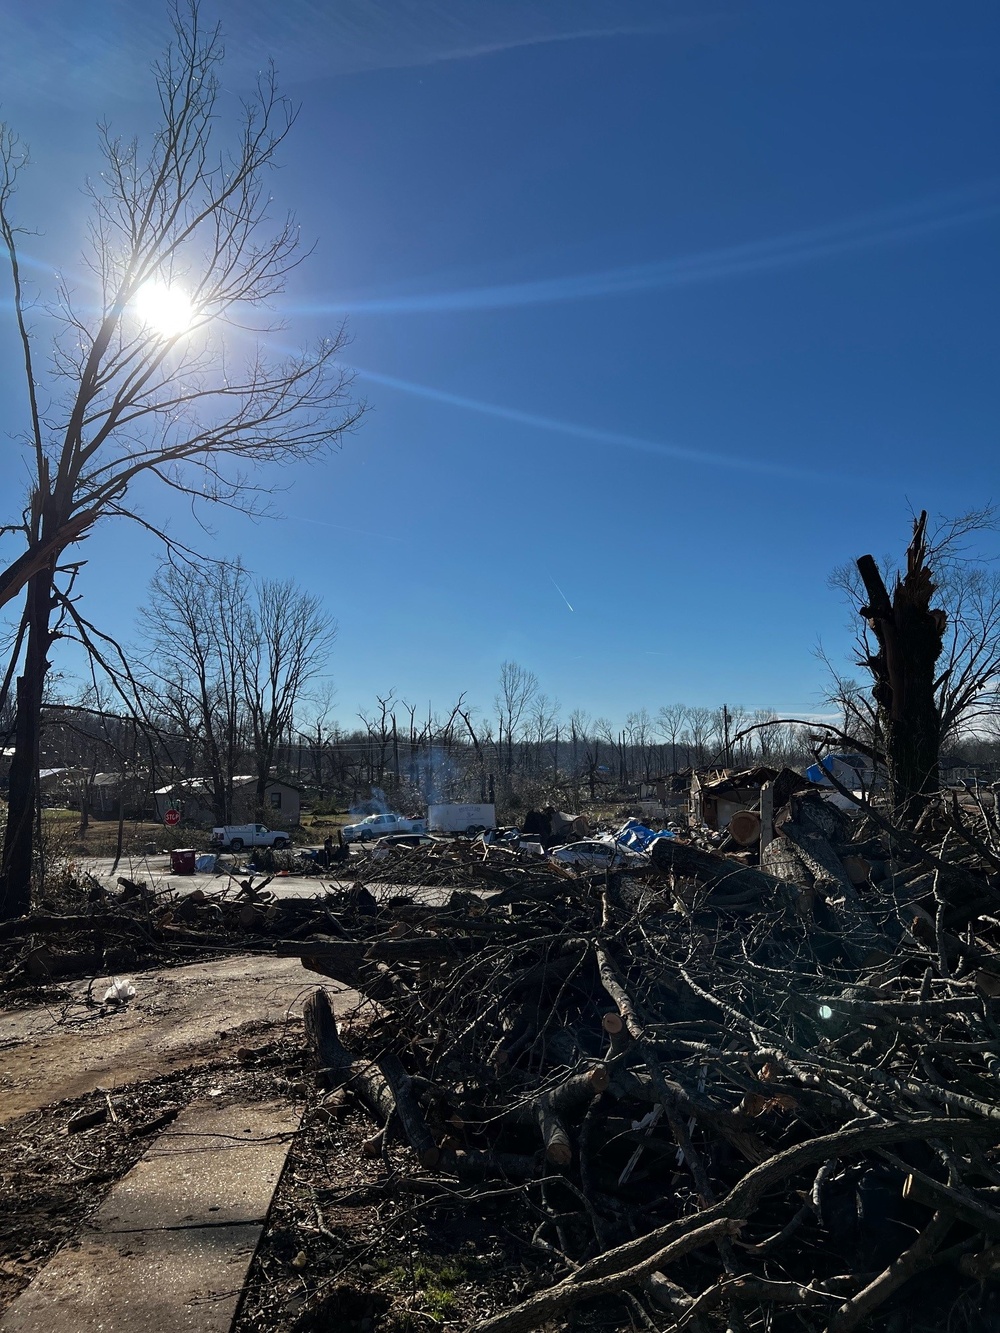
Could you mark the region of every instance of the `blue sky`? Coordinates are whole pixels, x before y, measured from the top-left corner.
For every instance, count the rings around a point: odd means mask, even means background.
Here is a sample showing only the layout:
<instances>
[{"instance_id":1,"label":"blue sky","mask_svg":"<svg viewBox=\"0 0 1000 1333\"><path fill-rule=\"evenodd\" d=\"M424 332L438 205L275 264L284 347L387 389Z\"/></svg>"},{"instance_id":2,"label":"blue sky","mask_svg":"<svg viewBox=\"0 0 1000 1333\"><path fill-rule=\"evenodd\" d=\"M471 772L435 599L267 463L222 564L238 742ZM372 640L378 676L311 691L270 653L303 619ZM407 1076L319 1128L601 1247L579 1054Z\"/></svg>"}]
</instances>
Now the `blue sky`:
<instances>
[{"instance_id":1,"label":"blue sky","mask_svg":"<svg viewBox=\"0 0 1000 1333\"><path fill-rule=\"evenodd\" d=\"M954 514L997 496L1000 123L995 73L1000 50L1000 14L993 3L673 4L658 0L420 2L224 0L207 8L228 35L223 104L233 109L269 54L300 114L272 188L317 247L280 302L289 341L305 342L347 318L358 391L372 407L360 429L329 462L266 475L284 519L261 524L217 514L207 535L166 494L143 492L144 507L211 554L240 554L251 569L322 592L341 629L332 669L343 721L384 691L445 709L460 691L488 706L503 659L519 660L562 705L612 717L675 700L816 712L825 680L814 647L847 653L846 612L825 584L831 567L865 552L901 552L911 505ZM165 8L143 0L42 0L6 20L2 114L30 142L34 165L18 199L21 218L41 231L23 246L41 284L56 265L73 278L87 212L81 181L99 168L94 123L103 115L124 132L148 127L153 111L146 68L167 35ZM158 555L150 538L119 522L100 528L86 544L80 590L91 618L127 639ZM16 437L24 418L9 324L0 329L1 480L13 512L24 486ZM55 666L72 673L80 663L66 651Z\"/></svg>"}]
</instances>

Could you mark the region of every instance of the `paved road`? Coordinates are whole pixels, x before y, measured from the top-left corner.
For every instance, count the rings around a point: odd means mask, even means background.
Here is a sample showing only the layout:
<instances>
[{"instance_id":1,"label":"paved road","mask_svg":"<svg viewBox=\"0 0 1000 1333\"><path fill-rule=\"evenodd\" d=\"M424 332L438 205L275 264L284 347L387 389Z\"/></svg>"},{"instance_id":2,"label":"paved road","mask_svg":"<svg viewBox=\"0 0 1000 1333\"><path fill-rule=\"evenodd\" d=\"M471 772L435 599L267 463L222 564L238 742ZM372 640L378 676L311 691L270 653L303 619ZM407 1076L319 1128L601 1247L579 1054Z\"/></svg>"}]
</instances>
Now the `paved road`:
<instances>
[{"instance_id":1,"label":"paved road","mask_svg":"<svg viewBox=\"0 0 1000 1333\"><path fill-rule=\"evenodd\" d=\"M227 893L233 897L239 893L240 881L252 876L258 885L266 876L246 870L247 857L222 856L219 872L196 872L191 875L179 875L172 872L168 855L156 854L149 856L122 857L116 871L112 874L113 858L88 858L80 862L81 868L113 889L119 877L126 877L138 882L145 882L155 893L189 892L197 887L210 894ZM290 875L274 877L267 889L280 897L297 898L321 897L330 887L335 891L353 882L348 866L340 866L340 878Z\"/></svg>"},{"instance_id":2,"label":"paved road","mask_svg":"<svg viewBox=\"0 0 1000 1333\"><path fill-rule=\"evenodd\" d=\"M224 870L181 875L171 873L169 857L159 854L147 857L123 857L116 871L112 873L113 858L87 858L79 863L81 868L112 889L116 889L117 879L123 876L144 883L159 895L183 894L199 887L207 894L235 897L240 893L240 883L252 874L256 883L261 884L267 875L246 871L246 858L223 857ZM363 862L365 853L352 854L351 863L336 866L337 874L328 876L275 876L266 888L278 898L321 898L329 889L335 892L350 888L354 881L350 864ZM404 892L419 901L442 902L451 891L428 885L400 887L388 882L367 884L374 897ZM233 867L234 861L244 867L237 872Z\"/></svg>"}]
</instances>

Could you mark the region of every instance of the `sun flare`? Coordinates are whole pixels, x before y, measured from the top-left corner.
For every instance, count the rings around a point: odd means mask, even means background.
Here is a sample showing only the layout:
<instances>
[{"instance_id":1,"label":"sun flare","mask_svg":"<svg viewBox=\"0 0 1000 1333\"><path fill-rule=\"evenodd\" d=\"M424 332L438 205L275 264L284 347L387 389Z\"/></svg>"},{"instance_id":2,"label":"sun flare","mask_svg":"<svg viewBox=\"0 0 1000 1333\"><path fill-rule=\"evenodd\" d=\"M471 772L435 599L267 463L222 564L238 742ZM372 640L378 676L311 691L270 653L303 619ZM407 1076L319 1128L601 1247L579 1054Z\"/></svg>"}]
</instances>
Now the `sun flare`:
<instances>
[{"instance_id":1,"label":"sun flare","mask_svg":"<svg viewBox=\"0 0 1000 1333\"><path fill-rule=\"evenodd\" d=\"M194 309L190 299L182 289L157 280L152 280L141 286L134 299L135 311L144 324L162 338L171 338L184 333L191 327L194 317Z\"/></svg>"}]
</instances>

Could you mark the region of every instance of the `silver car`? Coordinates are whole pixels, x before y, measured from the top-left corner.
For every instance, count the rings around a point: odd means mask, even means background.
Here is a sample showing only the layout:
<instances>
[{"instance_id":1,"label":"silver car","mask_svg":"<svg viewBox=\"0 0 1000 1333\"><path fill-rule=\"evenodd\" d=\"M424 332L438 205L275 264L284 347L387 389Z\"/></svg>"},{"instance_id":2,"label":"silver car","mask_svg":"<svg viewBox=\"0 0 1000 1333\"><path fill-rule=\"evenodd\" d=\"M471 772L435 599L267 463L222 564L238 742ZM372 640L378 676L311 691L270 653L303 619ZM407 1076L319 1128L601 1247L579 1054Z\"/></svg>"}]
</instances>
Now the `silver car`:
<instances>
[{"instance_id":1,"label":"silver car","mask_svg":"<svg viewBox=\"0 0 1000 1333\"><path fill-rule=\"evenodd\" d=\"M587 840L569 844L552 849L548 854L549 860L583 869L598 869L619 868L642 859L609 842Z\"/></svg>"}]
</instances>

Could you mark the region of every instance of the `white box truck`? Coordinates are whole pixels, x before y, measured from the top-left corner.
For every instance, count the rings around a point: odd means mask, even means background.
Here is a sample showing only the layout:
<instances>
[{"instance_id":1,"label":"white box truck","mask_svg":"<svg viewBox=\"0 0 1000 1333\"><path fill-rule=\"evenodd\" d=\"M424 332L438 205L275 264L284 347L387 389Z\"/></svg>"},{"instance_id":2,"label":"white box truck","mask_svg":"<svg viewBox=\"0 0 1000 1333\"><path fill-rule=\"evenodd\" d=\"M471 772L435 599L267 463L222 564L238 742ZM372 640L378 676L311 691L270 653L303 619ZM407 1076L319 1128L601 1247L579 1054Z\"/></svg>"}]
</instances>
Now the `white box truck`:
<instances>
[{"instance_id":1,"label":"white box truck","mask_svg":"<svg viewBox=\"0 0 1000 1333\"><path fill-rule=\"evenodd\" d=\"M495 804L477 803L462 804L450 803L447 804L431 804L428 808L428 831L432 833L459 834L473 834L496 828Z\"/></svg>"}]
</instances>

